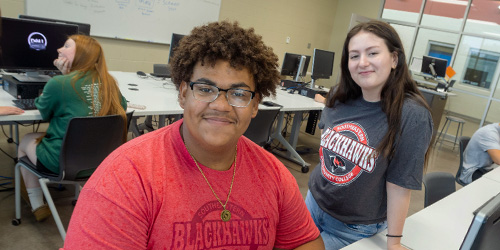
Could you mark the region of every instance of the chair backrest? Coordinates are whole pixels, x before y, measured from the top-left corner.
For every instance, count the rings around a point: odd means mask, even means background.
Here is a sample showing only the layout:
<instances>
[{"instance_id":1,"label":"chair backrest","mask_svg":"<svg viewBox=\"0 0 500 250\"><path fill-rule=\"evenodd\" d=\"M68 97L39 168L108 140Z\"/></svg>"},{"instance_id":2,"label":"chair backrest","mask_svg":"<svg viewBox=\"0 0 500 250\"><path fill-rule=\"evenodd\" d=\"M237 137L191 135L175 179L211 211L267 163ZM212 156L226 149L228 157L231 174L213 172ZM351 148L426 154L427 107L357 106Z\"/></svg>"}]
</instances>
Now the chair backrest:
<instances>
[{"instance_id":1,"label":"chair backrest","mask_svg":"<svg viewBox=\"0 0 500 250\"><path fill-rule=\"evenodd\" d=\"M255 118L252 119L248 128L244 134L245 136L260 146L264 146L269 140L272 130L272 126L276 118L280 111L280 107L276 107L275 109L263 109L259 110Z\"/></svg>"},{"instance_id":2,"label":"chair backrest","mask_svg":"<svg viewBox=\"0 0 500 250\"><path fill-rule=\"evenodd\" d=\"M134 110L130 111L129 110L126 114L127 118L127 131L129 131L130 124L133 117Z\"/></svg>"},{"instance_id":3,"label":"chair backrest","mask_svg":"<svg viewBox=\"0 0 500 250\"><path fill-rule=\"evenodd\" d=\"M456 190L455 186L455 182L453 174L446 172L432 172L424 175L423 182L425 187L425 191L424 208L436 202L452 193Z\"/></svg>"},{"instance_id":4,"label":"chair backrest","mask_svg":"<svg viewBox=\"0 0 500 250\"><path fill-rule=\"evenodd\" d=\"M461 136L459 139L459 156L460 158L459 167L455 176L455 179L457 183L463 186L467 185L467 183L465 183L460 180L460 176L463 170L464 152L470 140L470 137L466 136Z\"/></svg>"},{"instance_id":5,"label":"chair backrest","mask_svg":"<svg viewBox=\"0 0 500 250\"><path fill-rule=\"evenodd\" d=\"M60 155L60 176L65 180L75 180L79 172L87 170L90 171L96 168L109 154L123 143L123 136L124 124L121 115L108 115L110 116L88 117L75 117L70 120L62 145Z\"/></svg>"}]
</instances>

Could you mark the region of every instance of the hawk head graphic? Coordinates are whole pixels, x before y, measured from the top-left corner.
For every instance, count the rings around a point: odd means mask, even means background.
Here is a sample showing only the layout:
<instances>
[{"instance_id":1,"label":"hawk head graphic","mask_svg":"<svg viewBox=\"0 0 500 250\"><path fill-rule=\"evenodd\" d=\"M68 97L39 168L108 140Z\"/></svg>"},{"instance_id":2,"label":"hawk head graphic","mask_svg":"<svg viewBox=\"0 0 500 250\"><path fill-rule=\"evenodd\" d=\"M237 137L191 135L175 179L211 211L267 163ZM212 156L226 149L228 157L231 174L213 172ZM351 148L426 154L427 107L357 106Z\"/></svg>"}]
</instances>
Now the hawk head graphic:
<instances>
[{"instance_id":1,"label":"hawk head graphic","mask_svg":"<svg viewBox=\"0 0 500 250\"><path fill-rule=\"evenodd\" d=\"M337 170L339 168L343 171L345 171L346 170L345 163L339 156L330 156L332 171L333 172Z\"/></svg>"}]
</instances>

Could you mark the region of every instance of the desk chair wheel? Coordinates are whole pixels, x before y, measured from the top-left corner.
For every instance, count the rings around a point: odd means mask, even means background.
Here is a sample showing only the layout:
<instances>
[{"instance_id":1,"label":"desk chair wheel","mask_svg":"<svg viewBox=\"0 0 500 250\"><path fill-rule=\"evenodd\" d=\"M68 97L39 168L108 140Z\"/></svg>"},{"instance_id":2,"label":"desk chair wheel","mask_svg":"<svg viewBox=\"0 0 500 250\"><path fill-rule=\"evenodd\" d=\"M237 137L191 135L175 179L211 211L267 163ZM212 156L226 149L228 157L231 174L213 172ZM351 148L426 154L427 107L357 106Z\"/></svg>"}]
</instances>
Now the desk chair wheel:
<instances>
[{"instance_id":1,"label":"desk chair wheel","mask_svg":"<svg viewBox=\"0 0 500 250\"><path fill-rule=\"evenodd\" d=\"M21 224L21 219L13 219L12 221L12 225L17 226Z\"/></svg>"},{"instance_id":2,"label":"desk chair wheel","mask_svg":"<svg viewBox=\"0 0 500 250\"><path fill-rule=\"evenodd\" d=\"M301 168L301 172L303 173L307 173L309 171L309 167L308 166L304 166Z\"/></svg>"}]
</instances>

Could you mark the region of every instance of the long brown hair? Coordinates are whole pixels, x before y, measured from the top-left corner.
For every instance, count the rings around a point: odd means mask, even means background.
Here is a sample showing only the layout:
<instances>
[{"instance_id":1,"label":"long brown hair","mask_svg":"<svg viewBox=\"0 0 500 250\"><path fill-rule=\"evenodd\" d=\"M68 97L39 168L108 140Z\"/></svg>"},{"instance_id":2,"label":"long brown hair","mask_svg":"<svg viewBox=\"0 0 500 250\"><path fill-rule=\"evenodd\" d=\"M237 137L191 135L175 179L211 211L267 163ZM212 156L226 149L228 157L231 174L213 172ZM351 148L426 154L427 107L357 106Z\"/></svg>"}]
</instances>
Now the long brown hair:
<instances>
[{"instance_id":1,"label":"long brown hair","mask_svg":"<svg viewBox=\"0 0 500 250\"><path fill-rule=\"evenodd\" d=\"M398 59L396 68L391 70L390 74L381 92L381 103L383 112L387 115L388 131L380 143L377 147L376 151L381 153L388 159L392 158L397 143L396 139L399 138L401 118L402 110L405 98L411 98L417 101L421 105L430 110L425 100L411 76L407 65L403 46L398 34L393 27L386 23L381 21L370 21L368 22L359 24L350 30L345 40L342 53L341 62L341 80L337 88L330 89L329 97L326 103L326 107L334 107L336 102L344 103L348 100L357 98L363 95L361 89L352 78L348 67L349 53L349 43L352 37L362 31L369 32L383 39L390 53L395 53ZM430 146L426 152L425 156L426 162L430 151Z\"/></svg>"},{"instance_id":2,"label":"long brown hair","mask_svg":"<svg viewBox=\"0 0 500 250\"><path fill-rule=\"evenodd\" d=\"M126 140L127 132L126 128L127 122L126 113L121 104L121 94L117 82L108 72L108 71L103 51L98 41L91 37L83 35L72 35L67 39L71 39L75 41L76 47L74 59L70 71L75 73L72 79L73 88L76 81L82 78L90 76L92 84L99 84L99 91L98 96L101 106L97 116L101 116L118 114L121 115L124 121L124 140ZM91 91L95 90L91 87Z\"/></svg>"}]
</instances>

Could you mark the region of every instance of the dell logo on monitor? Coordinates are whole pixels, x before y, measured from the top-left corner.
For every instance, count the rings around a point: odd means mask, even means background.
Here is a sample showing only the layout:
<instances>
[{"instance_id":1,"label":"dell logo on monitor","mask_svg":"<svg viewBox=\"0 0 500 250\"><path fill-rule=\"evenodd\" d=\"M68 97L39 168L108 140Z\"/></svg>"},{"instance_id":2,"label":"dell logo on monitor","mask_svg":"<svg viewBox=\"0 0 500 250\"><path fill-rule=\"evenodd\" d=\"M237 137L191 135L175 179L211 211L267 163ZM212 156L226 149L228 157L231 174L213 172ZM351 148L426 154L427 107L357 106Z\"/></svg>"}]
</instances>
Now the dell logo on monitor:
<instances>
[{"instance_id":1,"label":"dell logo on monitor","mask_svg":"<svg viewBox=\"0 0 500 250\"><path fill-rule=\"evenodd\" d=\"M34 32L30 34L28 38L28 43L31 49L38 50L36 51L45 50L47 45L47 41L46 37L42 34L38 32Z\"/></svg>"}]
</instances>

